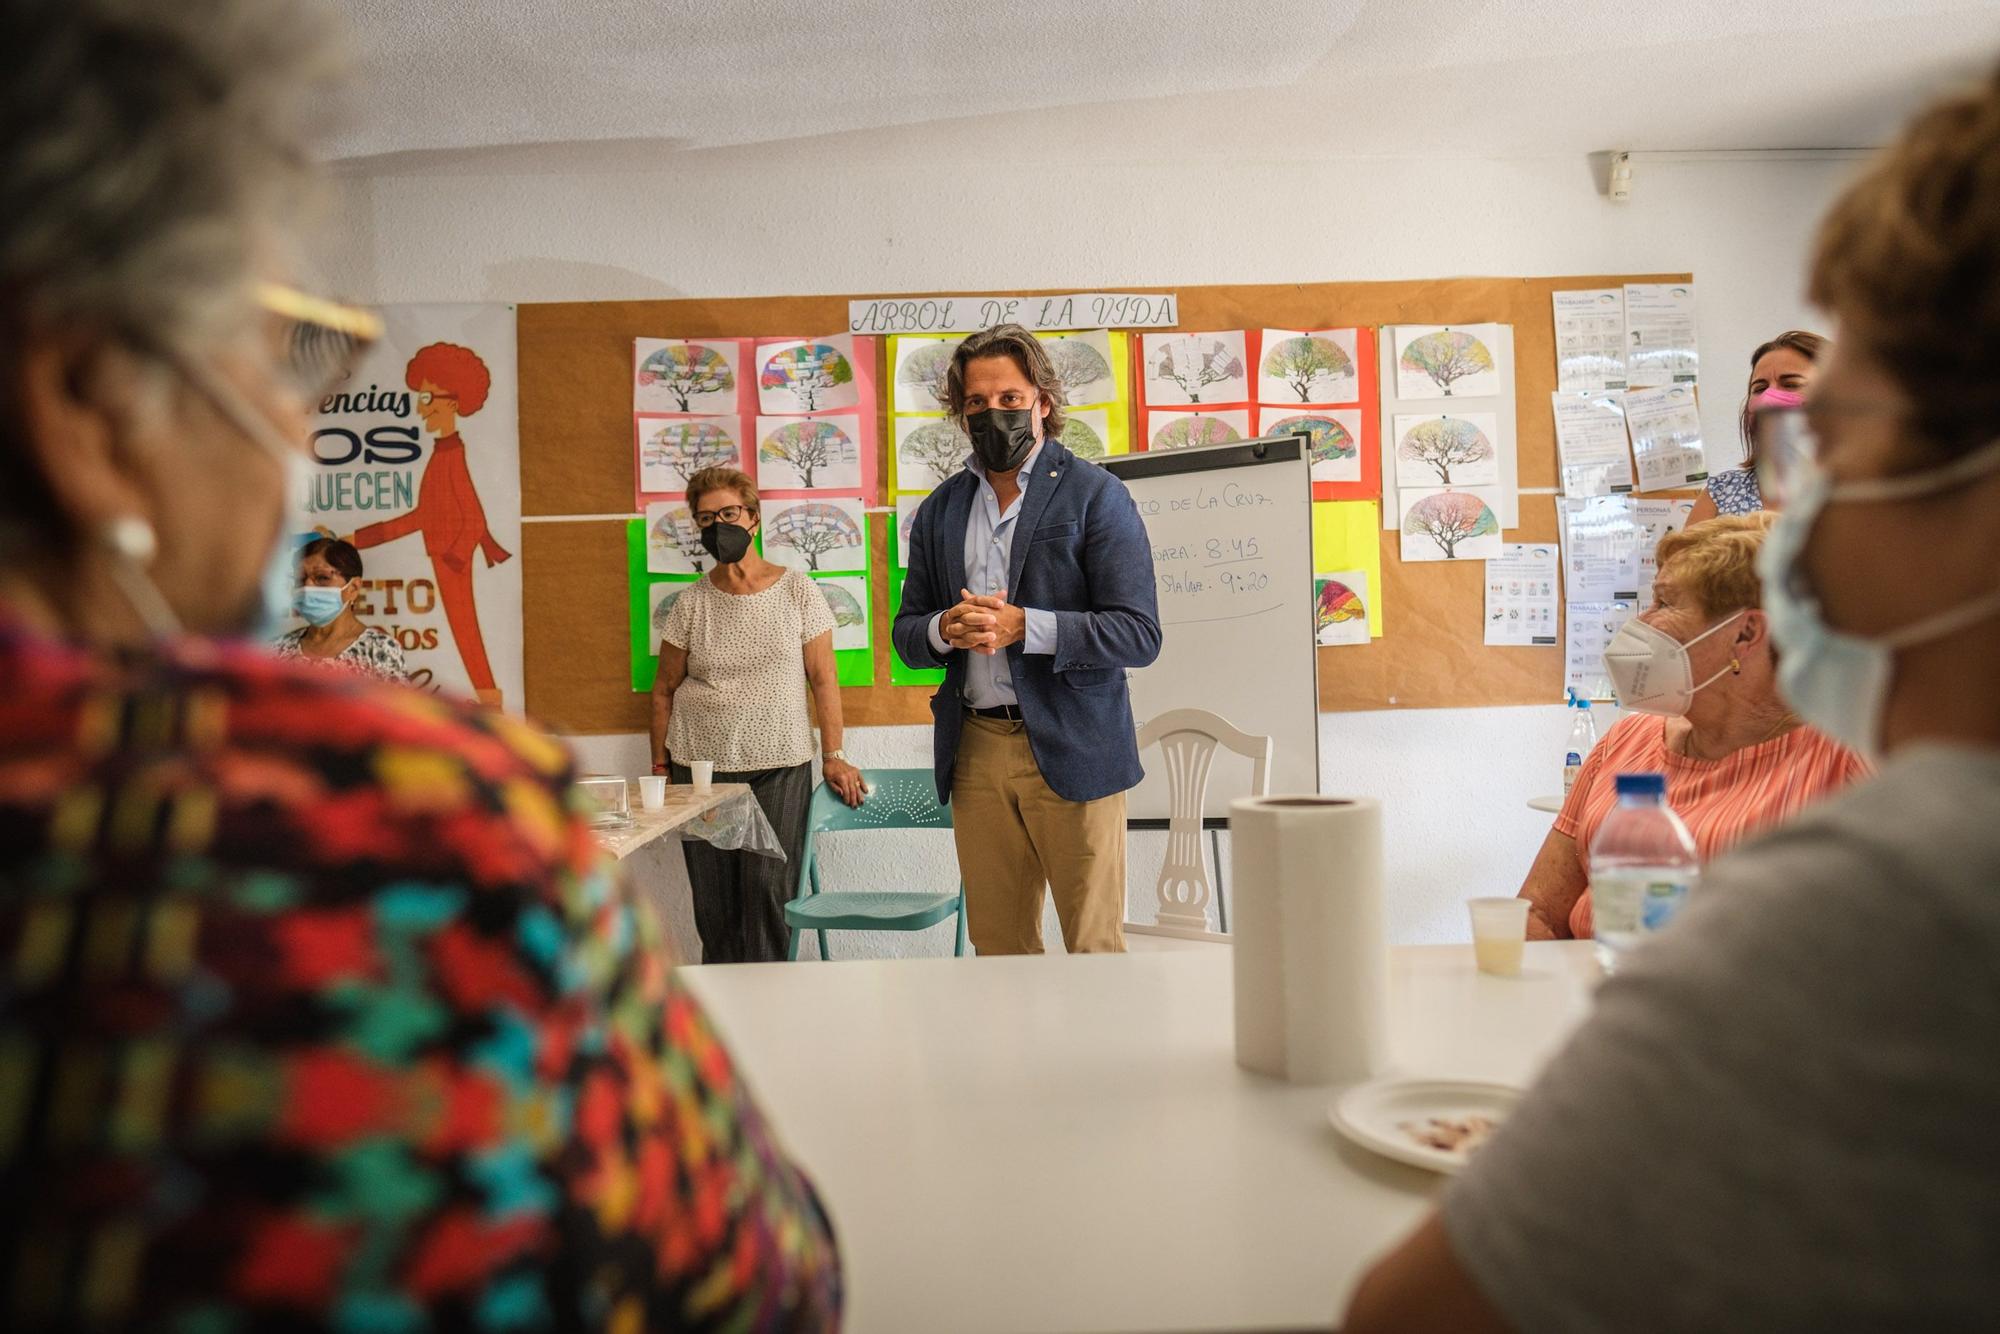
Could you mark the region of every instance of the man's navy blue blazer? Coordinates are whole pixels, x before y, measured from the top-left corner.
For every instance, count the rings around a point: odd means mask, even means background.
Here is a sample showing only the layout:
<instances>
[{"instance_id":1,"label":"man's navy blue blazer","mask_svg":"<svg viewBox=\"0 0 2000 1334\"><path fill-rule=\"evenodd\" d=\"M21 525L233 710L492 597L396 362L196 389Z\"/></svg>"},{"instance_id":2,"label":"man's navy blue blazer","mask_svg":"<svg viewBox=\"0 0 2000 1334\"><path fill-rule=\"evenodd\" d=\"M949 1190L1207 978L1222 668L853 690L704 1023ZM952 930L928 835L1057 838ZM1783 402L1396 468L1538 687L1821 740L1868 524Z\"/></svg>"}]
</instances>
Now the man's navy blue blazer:
<instances>
[{"instance_id":1,"label":"man's navy blue blazer","mask_svg":"<svg viewBox=\"0 0 2000 1334\"><path fill-rule=\"evenodd\" d=\"M1123 481L1049 439L1041 448L1016 521L1006 589L1010 604L1052 611L1058 628L1054 655L1025 654L1019 641L1005 649L1031 749L1044 780L1059 797L1078 802L1126 791L1142 778L1125 670L1152 664L1162 647L1154 570L1146 529ZM913 519L907 575L892 635L897 653L911 668L946 668L946 681L933 697L935 777L941 801L949 801L956 754L962 729L968 653L958 649L939 658L928 640L931 617L957 604L966 579L964 544L970 513L982 479L963 469L926 497Z\"/></svg>"}]
</instances>

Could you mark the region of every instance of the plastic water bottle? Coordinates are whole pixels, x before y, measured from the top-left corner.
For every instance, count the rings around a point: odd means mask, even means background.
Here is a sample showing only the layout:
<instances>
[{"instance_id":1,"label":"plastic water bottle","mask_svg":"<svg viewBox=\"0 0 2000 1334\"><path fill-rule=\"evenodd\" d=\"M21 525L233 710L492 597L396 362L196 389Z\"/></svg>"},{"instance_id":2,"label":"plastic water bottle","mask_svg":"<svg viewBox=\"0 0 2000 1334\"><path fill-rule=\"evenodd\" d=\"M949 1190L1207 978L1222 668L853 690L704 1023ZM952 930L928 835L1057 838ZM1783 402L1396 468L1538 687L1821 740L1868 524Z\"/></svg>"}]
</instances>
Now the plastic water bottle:
<instances>
[{"instance_id":1,"label":"plastic water bottle","mask_svg":"<svg viewBox=\"0 0 2000 1334\"><path fill-rule=\"evenodd\" d=\"M1700 876L1696 846L1683 822L1666 804L1664 774L1641 773L1616 776L1617 807L1607 816L1591 845L1590 887L1597 954L1606 972L1615 972L1619 957L1647 934L1662 929L1679 912Z\"/></svg>"},{"instance_id":2,"label":"plastic water bottle","mask_svg":"<svg viewBox=\"0 0 2000 1334\"><path fill-rule=\"evenodd\" d=\"M1596 730L1590 700L1578 697L1572 687L1568 707L1574 712L1564 760L1562 792L1566 799L1570 794L1585 758L1596 742Z\"/></svg>"}]
</instances>

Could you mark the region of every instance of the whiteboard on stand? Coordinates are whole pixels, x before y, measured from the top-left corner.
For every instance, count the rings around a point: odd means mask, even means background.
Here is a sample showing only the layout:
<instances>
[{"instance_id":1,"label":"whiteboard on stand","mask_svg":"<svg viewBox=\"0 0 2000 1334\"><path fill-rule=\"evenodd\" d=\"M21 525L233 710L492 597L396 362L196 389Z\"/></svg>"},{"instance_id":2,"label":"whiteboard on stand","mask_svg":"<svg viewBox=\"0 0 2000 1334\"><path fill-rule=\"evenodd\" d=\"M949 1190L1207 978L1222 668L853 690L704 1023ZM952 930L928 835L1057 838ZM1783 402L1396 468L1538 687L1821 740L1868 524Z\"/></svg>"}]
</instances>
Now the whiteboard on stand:
<instances>
[{"instance_id":1,"label":"whiteboard on stand","mask_svg":"<svg viewBox=\"0 0 2000 1334\"><path fill-rule=\"evenodd\" d=\"M1275 794L1319 791L1317 653L1313 574L1310 464L1303 439L1294 435L1244 442L1112 457L1102 465L1126 482L1147 528L1158 592L1163 648L1154 664L1129 674L1133 711L1138 724L1175 707L1208 709L1249 734L1270 736L1275 744L1269 789ZM1211 768L1204 815L1226 818L1230 801L1250 792L1250 763L1219 748ZM1171 813L1159 748L1141 752L1147 776L1128 796L1128 819L1164 819Z\"/></svg>"}]
</instances>

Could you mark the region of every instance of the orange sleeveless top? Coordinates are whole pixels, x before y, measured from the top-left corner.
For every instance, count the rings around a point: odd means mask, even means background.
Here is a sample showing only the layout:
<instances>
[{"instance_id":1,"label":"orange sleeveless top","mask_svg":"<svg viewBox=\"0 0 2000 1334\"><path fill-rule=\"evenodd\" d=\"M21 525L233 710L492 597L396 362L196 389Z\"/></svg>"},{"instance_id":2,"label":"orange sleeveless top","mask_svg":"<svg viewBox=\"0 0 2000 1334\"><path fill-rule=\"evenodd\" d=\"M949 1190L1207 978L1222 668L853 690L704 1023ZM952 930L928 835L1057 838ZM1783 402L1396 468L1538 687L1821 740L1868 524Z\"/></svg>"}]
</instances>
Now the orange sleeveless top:
<instances>
[{"instance_id":1,"label":"orange sleeveless top","mask_svg":"<svg viewBox=\"0 0 2000 1334\"><path fill-rule=\"evenodd\" d=\"M1616 805L1615 778L1618 773L1657 772L1666 774L1667 802L1687 826L1704 863L1753 834L1783 821L1801 809L1873 771L1861 756L1806 725L1713 761L1669 752L1665 718L1632 713L1614 725L1587 756L1554 828L1574 840L1586 877L1590 872L1589 847L1603 821ZM1587 888L1572 908L1569 924L1575 938L1592 936L1591 896Z\"/></svg>"}]
</instances>

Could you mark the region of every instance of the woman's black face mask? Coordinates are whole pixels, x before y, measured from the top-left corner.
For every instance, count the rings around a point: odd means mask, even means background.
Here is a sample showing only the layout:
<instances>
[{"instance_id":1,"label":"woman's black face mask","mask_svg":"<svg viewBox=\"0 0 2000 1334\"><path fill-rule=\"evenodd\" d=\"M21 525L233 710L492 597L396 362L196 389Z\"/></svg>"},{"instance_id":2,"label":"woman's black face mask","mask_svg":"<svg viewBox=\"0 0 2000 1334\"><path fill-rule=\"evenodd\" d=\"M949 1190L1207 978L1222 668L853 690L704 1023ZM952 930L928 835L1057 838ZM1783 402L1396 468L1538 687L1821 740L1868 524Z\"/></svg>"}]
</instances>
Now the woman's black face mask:
<instances>
[{"instance_id":1,"label":"woman's black face mask","mask_svg":"<svg viewBox=\"0 0 2000 1334\"><path fill-rule=\"evenodd\" d=\"M748 529L738 524L716 522L700 530L700 545L720 564L726 565L740 562L749 550L751 534Z\"/></svg>"}]
</instances>

